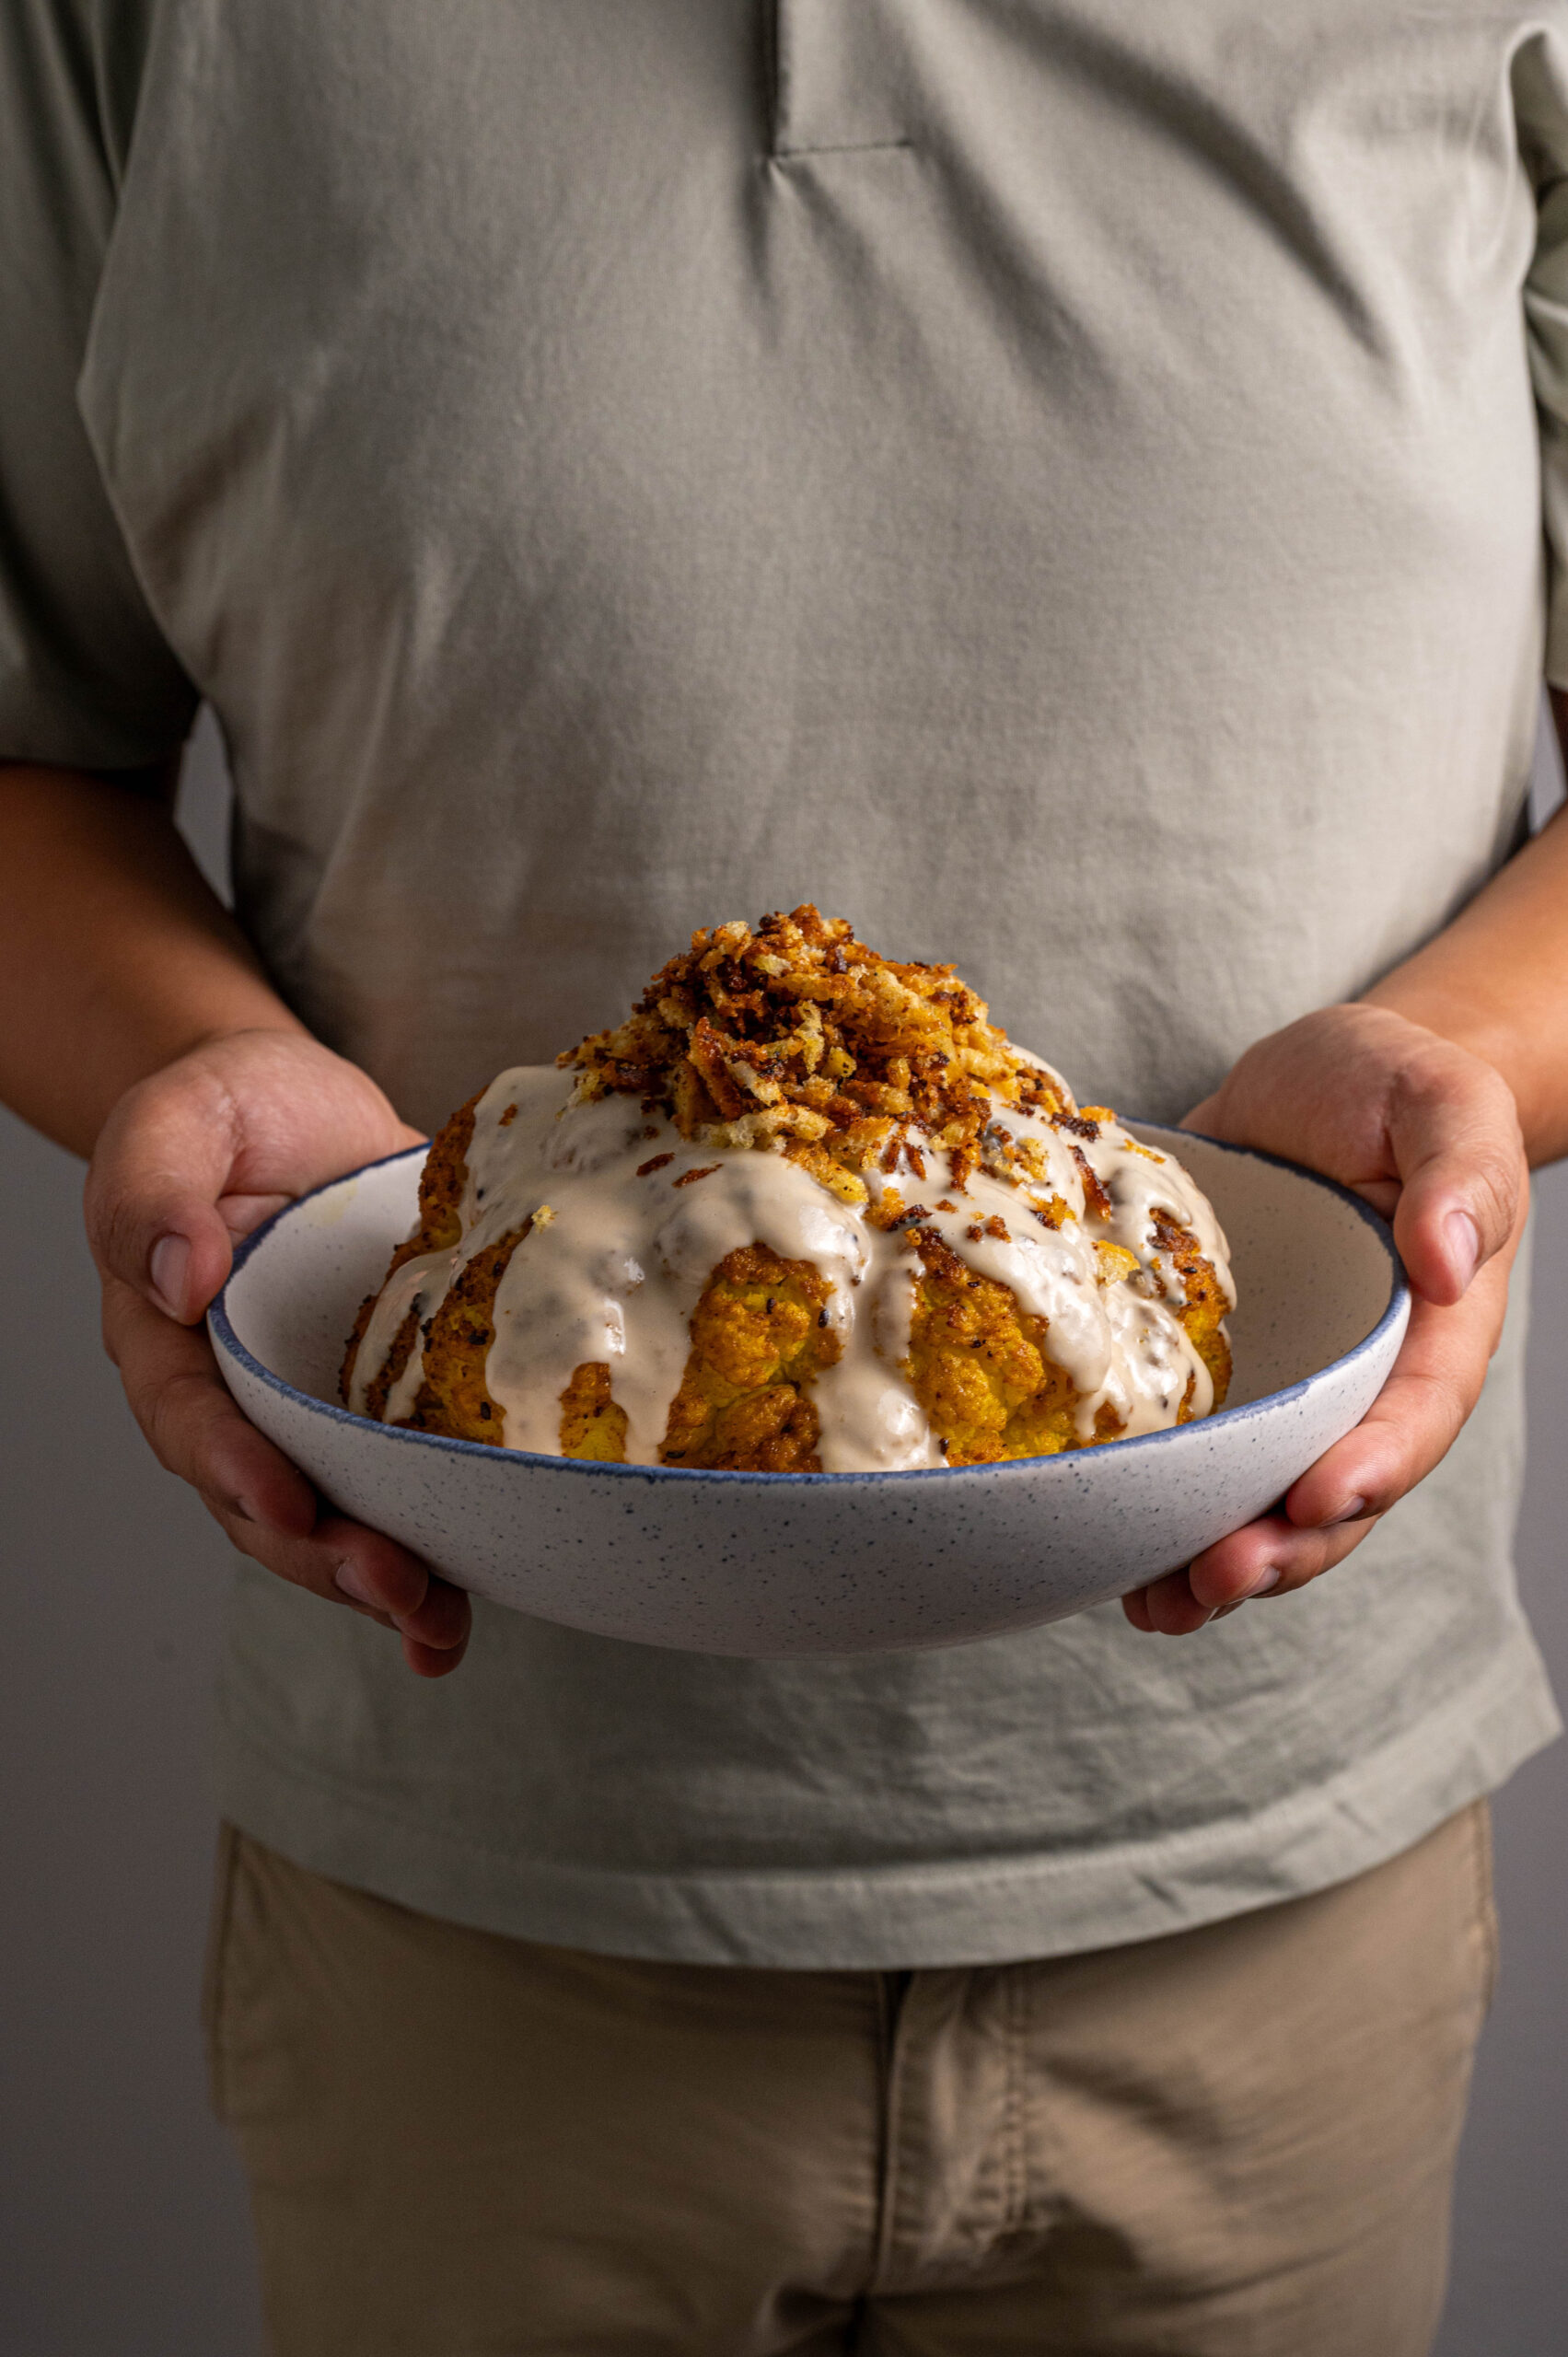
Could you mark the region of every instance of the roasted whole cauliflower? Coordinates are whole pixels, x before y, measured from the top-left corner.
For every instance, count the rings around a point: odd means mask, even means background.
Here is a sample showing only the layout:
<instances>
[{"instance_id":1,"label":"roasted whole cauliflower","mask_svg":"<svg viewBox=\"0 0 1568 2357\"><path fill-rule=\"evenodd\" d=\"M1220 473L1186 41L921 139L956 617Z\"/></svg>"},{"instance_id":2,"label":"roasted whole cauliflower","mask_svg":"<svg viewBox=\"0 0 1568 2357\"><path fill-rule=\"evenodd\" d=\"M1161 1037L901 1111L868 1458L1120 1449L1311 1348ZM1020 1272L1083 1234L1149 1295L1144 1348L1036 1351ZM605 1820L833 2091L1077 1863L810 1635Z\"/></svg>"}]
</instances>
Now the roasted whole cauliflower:
<instances>
[{"instance_id":1,"label":"roasted whole cauliflower","mask_svg":"<svg viewBox=\"0 0 1568 2357\"><path fill-rule=\"evenodd\" d=\"M1225 1318L1234 1301L1225 1241L1209 1203L1176 1161L1136 1142L1104 1107L1079 1107L1058 1073L1009 1042L951 967L890 962L810 907L703 931L657 974L624 1025L585 1040L552 1067L509 1070L454 1115L430 1144L416 1226L360 1314L342 1371L344 1401L366 1416L475 1442L601 1461L791 1472L970 1466L1095 1445L1203 1416L1224 1401L1231 1368Z\"/></svg>"}]
</instances>

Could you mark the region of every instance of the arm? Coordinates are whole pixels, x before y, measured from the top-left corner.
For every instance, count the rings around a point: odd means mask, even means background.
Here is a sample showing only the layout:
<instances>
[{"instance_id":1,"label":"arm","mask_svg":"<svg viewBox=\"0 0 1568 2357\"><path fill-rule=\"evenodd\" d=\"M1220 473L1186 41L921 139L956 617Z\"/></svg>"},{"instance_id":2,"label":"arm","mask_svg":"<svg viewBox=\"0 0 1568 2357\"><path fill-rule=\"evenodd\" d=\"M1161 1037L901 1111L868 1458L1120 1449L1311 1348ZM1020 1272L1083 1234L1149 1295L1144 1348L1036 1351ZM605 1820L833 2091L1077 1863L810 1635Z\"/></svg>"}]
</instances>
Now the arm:
<instances>
[{"instance_id":1,"label":"arm","mask_svg":"<svg viewBox=\"0 0 1568 2357\"><path fill-rule=\"evenodd\" d=\"M235 1545L280 1576L398 1630L412 1668L436 1676L459 1660L469 1624L468 1599L389 1540L331 1513L293 1466L243 1419L223 1384L200 1320L228 1271L234 1243L285 1202L335 1174L416 1140L368 1076L314 1040L274 993L238 929L207 888L174 828L168 805L172 778L145 774L119 782L78 771L0 765L0 1098L62 1144L92 1158L87 1190L87 1232L104 1285L104 1336L138 1422L163 1465L192 1483Z\"/></svg>"},{"instance_id":2,"label":"arm","mask_svg":"<svg viewBox=\"0 0 1568 2357\"><path fill-rule=\"evenodd\" d=\"M24 1119L71 1150L89 1158L106 1120L126 1090L216 1035L252 1029L307 1036L270 986L238 927L205 885L170 819L173 774L134 772L115 780L59 769L0 763L0 998L8 1017L0 1035L0 1096Z\"/></svg>"},{"instance_id":3,"label":"arm","mask_svg":"<svg viewBox=\"0 0 1568 2357\"><path fill-rule=\"evenodd\" d=\"M1366 993L1366 1003L1388 1007L1486 1060L1512 1090L1530 1166L1538 1167L1568 1155L1568 809L1566 805L1436 938ZM1552 690L1551 699L1560 741L1568 750L1568 691Z\"/></svg>"},{"instance_id":4,"label":"arm","mask_svg":"<svg viewBox=\"0 0 1568 2357\"><path fill-rule=\"evenodd\" d=\"M1249 1050L1215 1094L1188 1116L1191 1126L1307 1163L1353 1188L1391 1219L1415 1297L1409 1332L1386 1389L1363 1422L1305 1473L1275 1513L1225 1538L1189 1565L1124 1600L1129 1620L1144 1631L1186 1634L1252 1596L1289 1594L1346 1558L1385 1512L1440 1462L1473 1409L1502 1329L1509 1277L1527 1211L1527 1167L1568 1154L1568 810L1562 812L1488 884L1442 934L1377 983L1359 1004L1313 1014ZM1560 734L1568 728L1568 696L1552 691Z\"/></svg>"}]
</instances>

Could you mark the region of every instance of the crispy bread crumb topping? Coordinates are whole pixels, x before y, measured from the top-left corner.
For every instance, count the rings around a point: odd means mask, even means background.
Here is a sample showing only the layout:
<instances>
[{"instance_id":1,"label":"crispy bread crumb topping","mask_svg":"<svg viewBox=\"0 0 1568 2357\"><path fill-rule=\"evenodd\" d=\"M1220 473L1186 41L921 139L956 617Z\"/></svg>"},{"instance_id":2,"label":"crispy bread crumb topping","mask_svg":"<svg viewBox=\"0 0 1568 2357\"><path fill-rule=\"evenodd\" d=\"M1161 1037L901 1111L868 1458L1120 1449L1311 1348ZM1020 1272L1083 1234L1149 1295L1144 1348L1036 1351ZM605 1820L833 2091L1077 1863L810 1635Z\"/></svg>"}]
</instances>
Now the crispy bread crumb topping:
<instances>
[{"instance_id":1,"label":"crispy bread crumb topping","mask_svg":"<svg viewBox=\"0 0 1568 2357\"><path fill-rule=\"evenodd\" d=\"M996 1120L998 1102L1080 1126L1063 1083L1015 1049L952 966L891 962L858 940L847 920L824 918L810 903L761 919L755 931L739 920L693 934L691 951L670 960L655 978L625 1024L588 1039L557 1061L580 1074L575 1102L623 1092L668 1115L685 1137L713 1146L784 1151L844 1202L865 1202L869 1191L859 1174L872 1166L890 1174L901 1162L920 1177L923 1141L947 1151L958 1188L981 1163L1008 1169L1029 1155Z\"/></svg>"}]
</instances>

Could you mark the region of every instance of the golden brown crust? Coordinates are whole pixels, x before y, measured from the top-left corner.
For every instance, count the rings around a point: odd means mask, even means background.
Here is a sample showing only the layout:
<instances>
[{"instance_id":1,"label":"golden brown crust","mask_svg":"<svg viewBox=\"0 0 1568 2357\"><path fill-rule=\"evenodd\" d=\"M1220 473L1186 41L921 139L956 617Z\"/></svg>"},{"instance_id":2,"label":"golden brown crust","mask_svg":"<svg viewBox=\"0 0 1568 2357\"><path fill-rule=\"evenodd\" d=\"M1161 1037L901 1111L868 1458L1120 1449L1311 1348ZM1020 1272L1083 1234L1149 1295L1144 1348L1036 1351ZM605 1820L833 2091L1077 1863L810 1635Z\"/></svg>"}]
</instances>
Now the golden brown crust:
<instances>
[{"instance_id":1,"label":"golden brown crust","mask_svg":"<svg viewBox=\"0 0 1568 2357\"><path fill-rule=\"evenodd\" d=\"M660 1456L664 1463L708 1469L820 1471L817 1450L820 1424L810 1393L819 1373L840 1356L841 1341L827 1322L830 1284L810 1262L784 1260L763 1245L754 1244L731 1252L717 1266L691 1319L691 1353L669 1415Z\"/></svg>"},{"instance_id":2,"label":"golden brown crust","mask_svg":"<svg viewBox=\"0 0 1568 2357\"><path fill-rule=\"evenodd\" d=\"M971 1465L1057 1452L1075 1445L1074 1385L1046 1352L1046 1320L1021 1313L1010 1287L973 1273L932 1227L906 1232L923 1264L912 1312L908 1373L948 1464Z\"/></svg>"},{"instance_id":3,"label":"golden brown crust","mask_svg":"<svg viewBox=\"0 0 1568 2357\"><path fill-rule=\"evenodd\" d=\"M1213 1410L1223 1407L1232 1376L1232 1353L1222 1325L1230 1306L1212 1263L1202 1254L1193 1234L1157 1211L1155 1217L1156 1241L1160 1250L1168 1254L1183 1279L1186 1303L1179 1315L1191 1342L1209 1372L1214 1385ZM1190 1421L1192 1387L1191 1383L1178 1421Z\"/></svg>"},{"instance_id":4,"label":"golden brown crust","mask_svg":"<svg viewBox=\"0 0 1568 2357\"><path fill-rule=\"evenodd\" d=\"M581 1460L624 1463L628 1421L625 1411L612 1399L610 1369L606 1363L583 1363L574 1372L561 1396L560 1449L562 1456Z\"/></svg>"},{"instance_id":5,"label":"golden brown crust","mask_svg":"<svg viewBox=\"0 0 1568 2357\"><path fill-rule=\"evenodd\" d=\"M454 1248L461 1240L460 1205L468 1176L467 1155L472 1137L477 1106L484 1091L478 1092L456 1111L432 1140L420 1184L420 1224L418 1249L424 1251Z\"/></svg>"},{"instance_id":6,"label":"golden brown crust","mask_svg":"<svg viewBox=\"0 0 1568 2357\"><path fill-rule=\"evenodd\" d=\"M849 923L805 904L792 911L697 932L691 949L660 970L626 1024L587 1039L559 1061L580 1071L583 1096L626 1092L667 1111L685 1136L727 1146L782 1146L844 1200L865 1202L867 1191L856 1175L875 1162L890 1170L901 1150L920 1176L919 1144L929 1138L954 1155L957 1184L975 1164L996 1099L1053 1115L1072 1109L1061 1089L990 1024L986 1005L947 966L893 962L857 941Z\"/></svg>"},{"instance_id":7,"label":"golden brown crust","mask_svg":"<svg viewBox=\"0 0 1568 2357\"><path fill-rule=\"evenodd\" d=\"M905 1231L923 1265L913 1309L908 1373L948 1464L968 1465L1049 1454L1115 1440L1124 1427L1109 1403L1098 1410L1091 1439L1080 1442L1076 1423L1078 1395L1070 1376L1048 1354L1048 1321L1021 1312L1012 1288L972 1272L935 1229L917 1227ZM1214 1407L1222 1406L1231 1374L1229 1345L1220 1325L1227 1306L1212 1264L1202 1255L1191 1232L1157 1214L1156 1241L1183 1274L1186 1298L1180 1319L1214 1381ZM1102 1241L1096 1248L1103 1283L1120 1282L1138 1264L1126 1248ZM1190 1376L1177 1421L1191 1421L1196 1376Z\"/></svg>"},{"instance_id":8,"label":"golden brown crust","mask_svg":"<svg viewBox=\"0 0 1568 2357\"><path fill-rule=\"evenodd\" d=\"M393 1387L404 1373L419 1341L419 1313L416 1306L410 1309L400 1325L389 1351L380 1369L367 1387L362 1413L376 1421L385 1421L389 1396Z\"/></svg>"},{"instance_id":9,"label":"golden brown crust","mask_svg":"<svg viewBox=\"0 0 1568 2357\"><path fill-rule=\"evenodd\" d=\"M531 1217L475 1255L465 1264L429 1323L424 1353L424 1377L410 1423L417 1430L504 1446L505 1411L490 1394L485 1380L486 1361L493 1339L495 1294L515 1249L531 1231Z\"/></svg>"},{"instance_id":10,"label":"golden brown crust","mask_svg":"<svg viewBox=\"0 0 1568 2357\"><path fill-rule=\"evenodd\" d=\"M346 1406L349 1402L357 1358L374 1310L392 1275L409 1260L418 1256L424 1249L421 1229L395 1248L379 1289L365 1296L356 1314L354 1326L345 1345L345 1355L339 1376L340 1396ZM383 1368L368 1389L365 1412L380 1421L389 1383L383 1387L380 1376L385 1374L402 1339L404 1328L401 1329ZM374 1408L367 1403L379 1388L381 1405Z\"/></svg>"},{"instance_id":11,"label":"golden brown crust","mask_svg":"<svg viewBox=\"0 0 1568 2357\"><path fill-rule=\"evenodd\" d=\"M467 1178L467 1155L482 1090L456 1111L431 1141L421 1178L419 1223L412 1235L395 1249L380 1287L363 1300L348 1341L339 1380L340 1394L345 1405L349 1402L357 1358L375 1306L391 1276L409 1260L434 1250L454 1248L461 1238L460 1203ZM405 1319L383 1364L368 1387L363 1412L379 1422L384 1416L386 1400L412 1348L412 1338L404 1347L404 1338L411 1330Z\"/></svg>"}]
</instances>

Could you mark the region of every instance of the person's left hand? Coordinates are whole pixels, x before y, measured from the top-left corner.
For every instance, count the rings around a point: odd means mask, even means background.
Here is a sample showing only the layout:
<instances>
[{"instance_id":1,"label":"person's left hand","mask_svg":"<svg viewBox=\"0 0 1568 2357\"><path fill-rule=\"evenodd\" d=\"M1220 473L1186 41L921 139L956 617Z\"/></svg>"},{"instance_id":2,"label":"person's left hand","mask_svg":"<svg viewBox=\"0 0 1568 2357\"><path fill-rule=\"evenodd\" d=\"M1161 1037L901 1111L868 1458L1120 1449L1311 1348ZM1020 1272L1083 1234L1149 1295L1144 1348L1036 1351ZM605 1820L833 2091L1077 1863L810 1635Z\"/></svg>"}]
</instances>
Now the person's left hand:
<instances>
[{"instance_id":1,"label":"person's left hand","mask_svg":"<svg viewBox=\"0 0 1568 2357\"><path fill-rule=\"evenodd\" d=\"M1383 1006L1337 1005L1303 1018L1249 1049L1216 1092L1188 1114L1183 1126L1302 1163L1348 1186L1390 1220L1414 1296L1408 1332L1386 1387L1361 1424L1304 1472L1274 1511L1216 1542L1190 1563L1122 1598L1127 1618L1142 1631L1187 1634L1252 1596L1288 1595L1343 1561L1386 1512L1440 1462L1475 1406L1503 1326L1509 1276L1528 1207L1527 1169L1514 1098L1503 1077L1485 1061Z\"/></svg>"}]
</instances>

